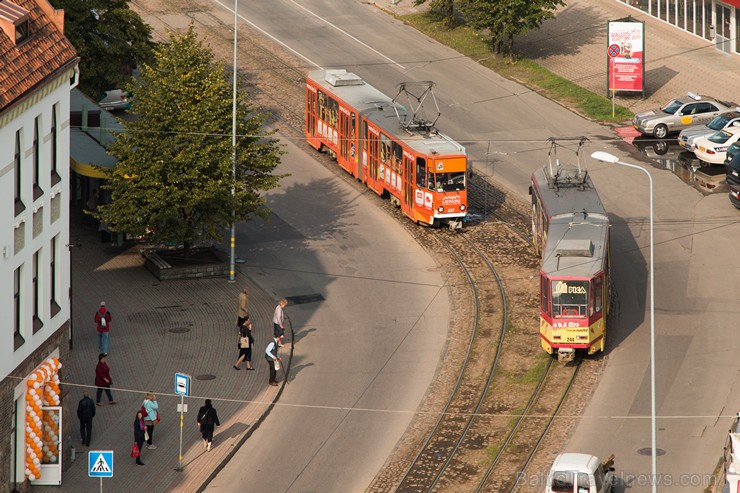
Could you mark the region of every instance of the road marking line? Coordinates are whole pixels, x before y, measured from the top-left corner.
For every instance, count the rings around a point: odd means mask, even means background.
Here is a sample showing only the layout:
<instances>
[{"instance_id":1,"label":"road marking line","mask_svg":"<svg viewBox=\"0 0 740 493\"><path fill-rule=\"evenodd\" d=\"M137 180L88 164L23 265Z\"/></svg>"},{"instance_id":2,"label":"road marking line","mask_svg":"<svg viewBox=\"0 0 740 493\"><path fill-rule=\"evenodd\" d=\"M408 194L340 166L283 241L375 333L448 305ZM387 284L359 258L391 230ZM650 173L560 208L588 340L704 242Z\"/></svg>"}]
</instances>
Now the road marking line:
<instances>
[{"instance_id":1,"label":"road marking line","mask_svg":"<svg viewBox=\"0 0 740 493\"><path fill-rule=\"evenodd\" d=\"M332 27L341 33L352 39L361 45L367 48L383 58L384 58L402 69L406 69L407 68L394 60L368 45L356 37L350 34L339 27L326 20L309 10L305 7L299 4L294 0L288 0L292 3L301 9L328 25Z\"/></svg>"},{"instance_id":2,"label":"road marking line","mask_svg":"<svg viewBox=\"0 0 740 493\"><path fill-rule=\"evenodd\" d=\"M238 18L245 22L258 31L269 38L282 46L296 55L305 60L312 65L319 69L323 69L323 67L317 63L292 48L277 38L261 28L240 14L237 13ZM224 8L229 12L234 13L234 9L224 4L219 0L213 0L218 4Z\"/></svg>"}]
</instances>

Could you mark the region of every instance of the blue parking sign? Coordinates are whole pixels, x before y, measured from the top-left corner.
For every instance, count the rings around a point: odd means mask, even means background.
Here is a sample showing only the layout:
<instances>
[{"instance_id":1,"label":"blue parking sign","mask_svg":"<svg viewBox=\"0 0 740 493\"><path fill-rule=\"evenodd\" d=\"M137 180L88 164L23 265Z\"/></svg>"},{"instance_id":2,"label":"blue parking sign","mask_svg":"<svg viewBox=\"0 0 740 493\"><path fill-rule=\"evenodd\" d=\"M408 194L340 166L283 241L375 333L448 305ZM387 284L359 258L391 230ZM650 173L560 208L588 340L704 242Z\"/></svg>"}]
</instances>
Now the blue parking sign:
<instances>
[{"instance_id":1,"label":"blue parking sign","mask_svg":"<svg viewBox=\"0 0 740 493\"><path fill-rule=\"evenodd\" d=\"M108 478L113 477L113 451L88 451L88 471L89 477Z\"/></svg>"}]
</instances>

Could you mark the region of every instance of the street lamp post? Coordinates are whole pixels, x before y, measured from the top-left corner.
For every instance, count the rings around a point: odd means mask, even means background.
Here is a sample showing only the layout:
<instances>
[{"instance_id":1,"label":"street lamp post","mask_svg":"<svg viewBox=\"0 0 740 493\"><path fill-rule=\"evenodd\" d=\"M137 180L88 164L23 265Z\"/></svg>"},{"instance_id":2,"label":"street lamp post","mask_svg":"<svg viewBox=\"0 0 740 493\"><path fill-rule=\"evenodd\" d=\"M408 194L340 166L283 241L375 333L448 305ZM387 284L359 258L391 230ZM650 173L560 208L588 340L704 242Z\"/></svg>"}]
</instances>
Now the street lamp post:
<instances>
[{"instance_id":1,"label":"street lamp post","mask_svg":"<svg viewBox=\"0 0 740 493\"><path fill-rule=\"evenodd\" d=\"M232 115L232 185L231 189L232 201L234 200L235 194L236 166L236 143L237 123L236 119L237 101L237 30L238 15L237 12L238 4L238 0L234 0L234 41L233 64L233 92ZM229 282L235 282L235 206L232 202L232 219L230 233L230 252L229 275Z\"/></svg>"},{"instance_id":2,"label":"street lamp post","mask_svg":"<svg viewBox=\"0 0 740 493\"><path fill-rule=\"evenodd\" d=\"M620 161L618 157L602 151L598 151L591 154L591 157L599 161L608 163L617 164L640 170L648 176L649 183L650 247L649 275L650 279L650 349L651 371L651 445L652 467L652 492L657 493L657 459L656 436L656 382L655 359L655 332L654 309L654 242L653 211L653 183L651 174L646 168L636 165Z\"/></svg>"}]
</instances>

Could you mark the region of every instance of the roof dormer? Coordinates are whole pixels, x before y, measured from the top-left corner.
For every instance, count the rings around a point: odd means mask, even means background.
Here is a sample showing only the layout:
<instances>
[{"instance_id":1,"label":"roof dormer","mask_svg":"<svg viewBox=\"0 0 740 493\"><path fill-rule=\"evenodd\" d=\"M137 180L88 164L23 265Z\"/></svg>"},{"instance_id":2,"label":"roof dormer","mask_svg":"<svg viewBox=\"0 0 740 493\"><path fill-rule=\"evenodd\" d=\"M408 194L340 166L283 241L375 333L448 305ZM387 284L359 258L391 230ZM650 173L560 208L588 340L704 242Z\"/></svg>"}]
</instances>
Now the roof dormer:
<instances>
[{"instance_id":1,"label":"roof dormer","mask_svg":"<svg viewBox=\"0 0 740 493\"><path fill-rule=\"evenodd\" d=\"M0 27L14 44L18 45L28 38L29 34L29 11L15 4L9 0L0 0Z\"/></svg>"}]
</instances>

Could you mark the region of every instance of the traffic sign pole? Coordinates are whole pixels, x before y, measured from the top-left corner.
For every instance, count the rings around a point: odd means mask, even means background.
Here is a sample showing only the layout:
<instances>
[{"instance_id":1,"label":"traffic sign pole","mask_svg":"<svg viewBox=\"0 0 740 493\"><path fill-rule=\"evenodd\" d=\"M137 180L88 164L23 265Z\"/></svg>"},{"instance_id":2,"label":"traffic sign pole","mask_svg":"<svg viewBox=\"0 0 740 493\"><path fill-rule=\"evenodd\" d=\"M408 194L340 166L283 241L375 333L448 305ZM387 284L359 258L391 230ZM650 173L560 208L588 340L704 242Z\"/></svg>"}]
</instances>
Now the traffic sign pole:
<instances>
[{"instance_id":1,"label":"traffic sign pole","mask_svg":"<svg viewBox=\"0 0 740 493\"><path fill-rule=\"evenodd\" d=\"M612 94L612 117L615 118L615 96L616 92L615 85L615 66L614 59L619 55L621 50L620 46L616 44L611 44L613 45L609 45L607 52L611 62L610 65L610 69L612 77L612 82L611 86Z\"/></svg>"},{"instance_id":2,"label":"traffic sign pole","mask_svg":"<svg viewBox=\"0 0 740 493\"><path fill-rule=\"evenodd\" d=\"M182 443L184 424L184 396L190 395L190 377L191 376L179 373L175 373L175 382L174 386L175 393L181 395L180 408L180 425L179 448L179 459L178 464L175 470L179 472L183 470L182 453Z\"/></svg>"},{"instance_id":3,"label":"traffic sign pole","mask_svg":"<svg viewBox=\"0 0 740 493\"><path fill-rule=\"evenodd\" d=\"M184 395L181 395L180 410L180 426L179 449L179 459L178 464L177 471L183 471L183 465L182 461L183 457L182 452L182 444L184 421Z\"/></svg>"}]
</instances>

